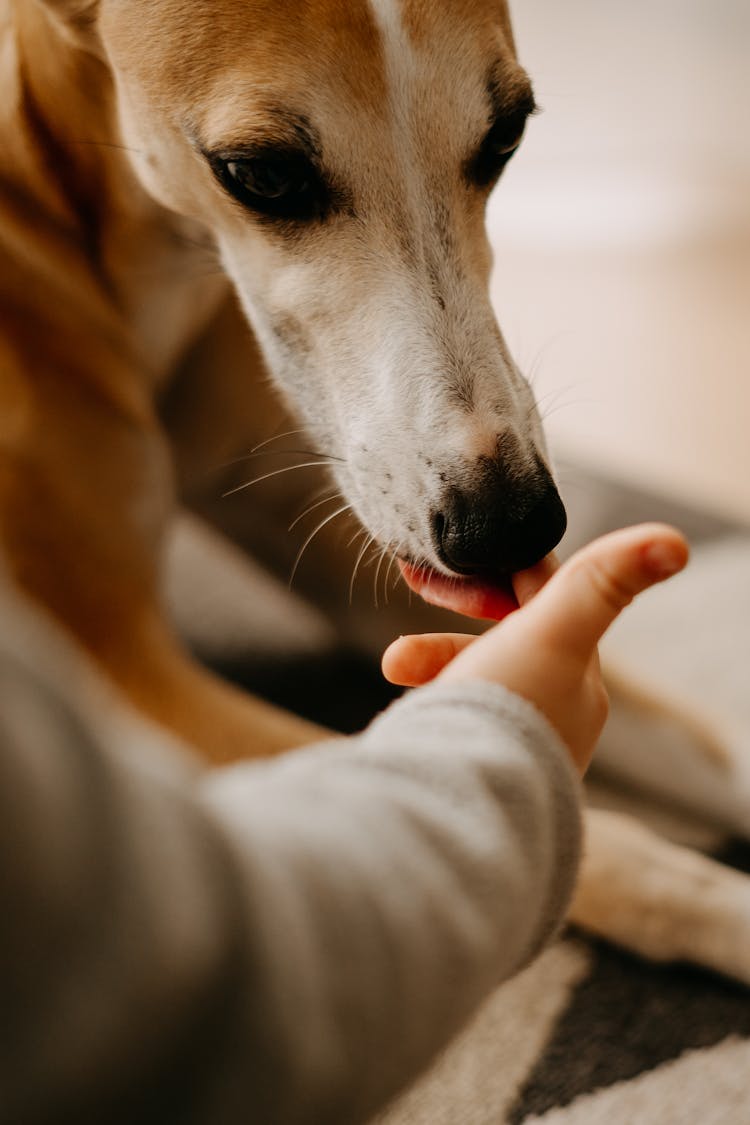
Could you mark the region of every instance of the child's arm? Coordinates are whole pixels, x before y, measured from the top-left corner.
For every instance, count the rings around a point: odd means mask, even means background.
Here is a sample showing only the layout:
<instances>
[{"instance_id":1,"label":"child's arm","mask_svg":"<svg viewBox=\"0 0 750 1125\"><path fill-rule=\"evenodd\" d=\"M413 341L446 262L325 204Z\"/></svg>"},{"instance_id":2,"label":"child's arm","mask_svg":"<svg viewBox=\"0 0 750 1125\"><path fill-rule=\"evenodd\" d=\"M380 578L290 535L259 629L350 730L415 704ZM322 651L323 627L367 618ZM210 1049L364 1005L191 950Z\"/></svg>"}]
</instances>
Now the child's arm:
<instances>
[{"instance_id":1,"label":"child's arm","mask_svg":"<svg viewBox=\"0 0 750 1125\"><path fill-rule=\"evenodd\" d=\"M274 762L233 767L200 781L139 726L114 749L32 669L8 655L0 660L0 952L3 976L0 1121L204 1122L209 1125L362 1122L438 1051L494 986L528 960L559 925L574 883L579 839L579 786L558 736L537 709L498 683L471 681L436 684L394 706L356 740L299 752ZM594 581L585 567L561 572L543 617L555 637L561 604ZM518 612L515 651L522 652L543 625L531 606ZM558 643L581 661L577 618ZM480 651L480 669L502 665L502 651Z\"/></svg>"},{"instance_id":2,"label":"child's arm","mask_svg":"<svg viewBox=\"0 0 750 1125\"><path fill-rule=\"evenodd\" d=\"M61 698L7 656L0 659L0 955L3 1002L0 1017L0 1122L56 1125L61 1121L217 1125L363 1122L427 1063L497 984L528 961L559 925L572 891L579 851L579 785L556 734L532 707L495 684L432 685L392 707L360 737L217 772L198 781L137 728L113 752Z\"/></svg>"}]
</instances>

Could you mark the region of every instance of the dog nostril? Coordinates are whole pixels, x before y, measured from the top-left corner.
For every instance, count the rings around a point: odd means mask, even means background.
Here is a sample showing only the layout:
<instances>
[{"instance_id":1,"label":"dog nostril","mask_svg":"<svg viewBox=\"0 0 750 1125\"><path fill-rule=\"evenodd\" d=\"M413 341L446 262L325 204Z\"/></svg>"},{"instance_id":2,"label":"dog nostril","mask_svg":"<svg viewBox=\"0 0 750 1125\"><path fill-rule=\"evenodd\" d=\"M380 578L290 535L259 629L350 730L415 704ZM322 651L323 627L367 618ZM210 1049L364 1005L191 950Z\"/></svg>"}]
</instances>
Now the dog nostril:
<instances>
[{"instance_id":1,"label":"dog nostril","mask_svg":"<svg viewBox=\"0 0 750 1125\"><path fill-rule=\"evenodd\" d=\"M474 574L477 568L472 558L468 557L462 549L463 534L461 521L457 513L455 504L451 504L452 513L449 518L441 511L434 514L431 521L432 525L433 542L440 560L454 571L461 574Z\"/></svg>"},{"instance_id":2,"label":"dog nostril","mask_svg":"<svg viewBox=\"0 0 750 1125\"><path fill-rule=\"evenodd\" d=\"M431 525L433 541L438 548L439 553L441 550L446 523L445 517L441 511L432 514L431 521Z\"/></svg>"},{"instance_id":3,"label":"dog nostril","mask_svg":"<svg viewBox=\"0 0 750 1125\"><path fill-rule=\"evenodd\" d=\"M533 565L555 548L564 533L567 521L565 508L549 475L542 481L537 478L523 488L517 485L511 488L504 481L501 488L497 481L487 480L467 494L453 487L445 492L441 509L432 516L433 543L442 562L456 572L463 574L479 574L483 572L513 572Z\"/></svg>"},{"instance_id":4,"label":"dog nostril","mask_svg":"<svg viewBox=\"0 0 750 1125\"><path fill-rule=\"evenodd\" d=\"M457 573L470 574L487 567L483 557L479 557L481 542L485 537L478 525L481 515L477 507L466 503L466 498L456 488L449 488L444 495L444 509L435 513L432 518L433 543L442 562Z\"/></svg>"}]
</instances>

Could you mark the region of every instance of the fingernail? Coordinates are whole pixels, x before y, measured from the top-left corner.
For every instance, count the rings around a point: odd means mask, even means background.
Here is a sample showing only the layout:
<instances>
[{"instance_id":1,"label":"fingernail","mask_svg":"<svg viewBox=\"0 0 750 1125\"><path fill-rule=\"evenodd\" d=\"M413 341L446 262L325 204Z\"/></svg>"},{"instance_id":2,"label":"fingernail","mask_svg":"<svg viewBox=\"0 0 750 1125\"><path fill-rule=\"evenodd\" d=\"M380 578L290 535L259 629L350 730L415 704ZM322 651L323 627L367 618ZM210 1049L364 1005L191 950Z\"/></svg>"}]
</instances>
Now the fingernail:
<instances>
[{"instance_id":1,"label":"fingernail","mask_svg":"<svg viewBox=\"0 0 750 1125\"><path fill-rule=\"evenodd\" d=\"M685 560L685 549L673 543L655 542L647 546L644 551L644 560L650 573L656 578L666 578L672 576L683 568Z\"/></svg>"}]
</instances>

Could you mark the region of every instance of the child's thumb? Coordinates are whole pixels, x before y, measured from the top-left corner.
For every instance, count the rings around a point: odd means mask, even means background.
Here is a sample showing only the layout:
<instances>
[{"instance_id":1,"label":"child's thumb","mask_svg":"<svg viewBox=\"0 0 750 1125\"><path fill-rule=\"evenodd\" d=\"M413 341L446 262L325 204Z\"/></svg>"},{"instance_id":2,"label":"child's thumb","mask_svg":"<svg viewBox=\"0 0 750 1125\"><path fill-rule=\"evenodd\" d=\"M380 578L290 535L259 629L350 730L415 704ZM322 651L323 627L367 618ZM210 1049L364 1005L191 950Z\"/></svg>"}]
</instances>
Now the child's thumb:
<instances>
[{"instance_id":1,"label":"child's thumb","mask_svg":"<svg viewBox=\"0 0 750 1125\"><path fill-rule=\"evenodd\" d=\"M682 570L688 559L689 549L684 537L672 527L660 524L644 524L611 533L589 544L564 564L528 605L526 612L534 617L537 634L544 643L565 649L567 653L588 662L597 643L619 614L642 591Z\"/></svg>"}]
</instances>

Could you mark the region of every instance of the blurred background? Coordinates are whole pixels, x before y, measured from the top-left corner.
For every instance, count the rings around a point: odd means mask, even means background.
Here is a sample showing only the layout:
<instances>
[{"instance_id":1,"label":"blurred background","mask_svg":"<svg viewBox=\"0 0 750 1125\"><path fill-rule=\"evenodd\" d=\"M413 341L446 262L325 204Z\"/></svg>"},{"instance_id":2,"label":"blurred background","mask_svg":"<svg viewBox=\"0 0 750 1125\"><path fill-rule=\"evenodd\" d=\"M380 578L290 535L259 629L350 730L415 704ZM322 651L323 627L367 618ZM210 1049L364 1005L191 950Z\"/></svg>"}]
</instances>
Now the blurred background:
<instances>
[{"instance_id":1,"label":"blurred background","mask_svg":"<svg viewBox=\"0 0 750 1125\"><path fill-rule=\"evenodd\" d=\"M490 206L489 227L497 258L492 296L507 340L525 372L531 372L554 455L599 472L717 514L750 523L750 189L750 3L745 0L631 0L626 4L603 4L598 0L517 0L511 3L520 58L531 74L543 113L531 121L520 153L510 165Z\"/></svg>"}]
</instances>

